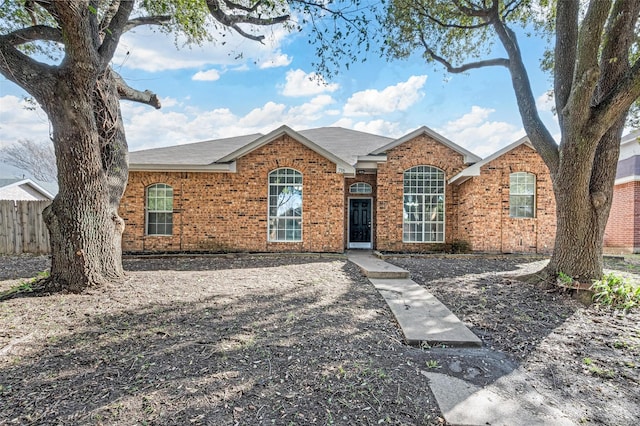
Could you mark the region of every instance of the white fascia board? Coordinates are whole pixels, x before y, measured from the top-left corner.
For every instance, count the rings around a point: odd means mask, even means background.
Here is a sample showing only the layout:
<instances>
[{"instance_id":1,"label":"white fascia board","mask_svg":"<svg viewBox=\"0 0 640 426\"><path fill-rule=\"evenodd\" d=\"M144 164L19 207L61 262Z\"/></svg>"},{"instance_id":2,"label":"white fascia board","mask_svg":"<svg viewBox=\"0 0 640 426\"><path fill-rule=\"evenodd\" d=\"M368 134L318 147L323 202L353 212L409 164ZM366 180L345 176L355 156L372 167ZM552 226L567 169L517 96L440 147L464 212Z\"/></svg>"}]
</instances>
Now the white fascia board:
<instances>
[{"instance_id":1,"label":"white fascia board","mask_svg":"<svg viewBox=\"0 0 640 426\"><path fill-rule=\"evenodd\" d=\"M357 159L358 162L373 162L380 163L385 162L387 161L387 157L386 153L381 155L370 155L358 156Z\"/></svg>"},{"instance_id":2,"label":"white fascia board","mask_svg":"<svg viewBox=\"0 0 640 426\"><path fill-rule=\"evenodd\" d=\"M378 164L383 163L387 161L387 155L365 155L363 156L358 156L357 161L355 165L355 170L360 169L377 170Z\"/></svg>"},{"instance_id":3,"label":"white fascia board","mask_svg":"<svg viewBox=\"0 0 640 426\"><path fill-rule=\"evenodd\" d=\"M617 179L615 181L614 185L619 185L631 182L635 182L640 181L640 176L636 175L631 175L633 176L628 176Z\"/></svg>"},{"instance_id":4,"label":"white fascia board","mask_svg":"<svg viewBox=\"0 0 640 426\"><path fill-rule=\"evenodd\" d=\"M372 152L373 155L385 153L389 150L395 147L413 139L423 134L425 134L440 143L463 155L463 161L467 164L475 163L481 160L481 158L431 129L426 126L423 126L403 136L380 148Z\"/></svg>"},{"instance_id":5,"label":"white fascia board","mask_svg":"<svg viewBox=\"0 0 640 426\"><path fill-rule=\"evenodd\" d=\"M172 172L225 172L236 173L236 161L227 163L216 163L204 165L193 165L171 164L129 164L129 171Z\"/></svg>"}]
</instances>

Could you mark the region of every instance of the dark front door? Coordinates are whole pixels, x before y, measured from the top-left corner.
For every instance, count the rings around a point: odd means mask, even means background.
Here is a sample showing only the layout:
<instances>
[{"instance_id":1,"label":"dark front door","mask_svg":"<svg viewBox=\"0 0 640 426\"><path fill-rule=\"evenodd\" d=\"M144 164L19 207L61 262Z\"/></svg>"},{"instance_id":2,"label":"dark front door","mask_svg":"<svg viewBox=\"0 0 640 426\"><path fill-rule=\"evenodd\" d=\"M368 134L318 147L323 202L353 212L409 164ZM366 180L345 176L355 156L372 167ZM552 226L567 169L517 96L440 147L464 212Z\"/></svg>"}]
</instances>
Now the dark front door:
<instances>
[{"instance_id":1,"label":"dark front door","mask_svg":"<svg viewBox=\"0 0 640 426\"><path fill-rule=\"evenodd\" d=\"M354 247L371 248L371 206L372 204L371 199L350 199L349 206L350 217L349 226L349 240L350 246ZM357 244L359 243L368 243L366 244Z\"/></svg>"}]
</instances>

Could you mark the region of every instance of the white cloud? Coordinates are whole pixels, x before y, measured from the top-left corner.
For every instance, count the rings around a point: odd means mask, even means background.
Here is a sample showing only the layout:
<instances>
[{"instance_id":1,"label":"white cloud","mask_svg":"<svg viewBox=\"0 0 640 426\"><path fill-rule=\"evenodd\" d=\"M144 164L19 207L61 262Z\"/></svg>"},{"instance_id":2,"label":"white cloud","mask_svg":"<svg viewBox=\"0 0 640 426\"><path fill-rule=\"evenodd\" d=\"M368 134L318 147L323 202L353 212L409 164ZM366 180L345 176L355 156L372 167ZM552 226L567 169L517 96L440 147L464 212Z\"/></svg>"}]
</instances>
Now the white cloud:
<instances>
[{"instance_id":1,"label":"white cloud","mask_svg":"<svg viewBox=\"0 0 640 426\"><path fill-rule=\"evenodd\" d=\"M404 111L413 105L424 97L424 92L421 91L427 79L426 75L412 76L405 82L401 82L393 86L389 86L381 91L372 89L354 93L348 100L343 110L346 116L353 116L376 115L388 114L397 111Z\"/></svg>"},{"instance_id":2,"label":"white cloud","mask_svg":"<svg viewBox=\"0 0 640 426\"><path fill-rule=\"evenodd\" d=\"M555 100L553 91L548 91L540 95L536 100L536 106L539 111L553 112L555 107Z\"/></svg>"},{"instance_id":3,"label":"white cloud","mask_svg":"<svg viewBox=\"0 0 640 426\"><path fill-rule=\"evenodd\" d=\"M217 81L220 77L220 73L218 70L214 69L209 69L211 70L204 71L200 71L193 75L192 80L197 81Z\"/></svg>"},{"instance_id":4,"label":"white cloud","mask_svg":"<svg viewBox=\"0 0 640 426\"><path fill-rule=\"evenodd\" d=\"M274 52L272 57L259 61L259 68L262 69L272 68L283 67L290 65L293 60L294 59L285 54Z\"/></svg>"},{"instance_id":5,"label":"white cloud","mask_svg":"<svg viewBox=\"0 0 640 426\"><path fill-rule=\"evenodd\" d=\"M36 142L49 140L49 122L46 114L37 104L34 110L26 108L32 108L33 106L20 97L9 95L0 97L0 147L10 145L21 139L30 139Z\"/></svg>"},{"instance_id":6,"label":"white cloud","mask_svg":"<svg viewBox=\"0 0 640 426\"><path fill-rule=\"evenodd\" d=\"M246 39L233 31L221 31L210 25L209 32L215 36L215 41L205 42L201 45L185 46L185 40L182 36L176 40L173 34L166 34L156 31L149 27L140 27L123 35L112 61L114 68L126 67L130 69L137 69L153 72L192 68L201 68L207 65L236 65L253 62L264 64L281 64L284 60L280 47L285 38L291 34L281 25L257 28L256 31L266 36L262 43Z\"/></svg>"},{"instance_id":7,"label":"white cloud","mask_svg":"<svg viewBox=\"0 0 640 426\"><path fill-rule=\"evenodd\" d=\"M295 97L310 96L328 92L335 92L340 86L336 83L327 84L321 75L316 74L315 72L307 73L300 69L288 71L286 75L286 83L282 89L282 95L290 97Z\"/></svg>"},{"instance_id":8,"label":"white cloud","mask_svg":"<svg viewBox=\"0 0 640 426\"><path fill-rule=\"evenodd\" d=\"M484 108L477 106L473 106L470 112L457 119L448 122L441 128L435 130L457 144L482 157L486 157L492 154L498 150L524 136L525 133L523 129L510 123L497 121L489 121L489 116L495 111L492 109Z\"/></svg>"}]
</instances>

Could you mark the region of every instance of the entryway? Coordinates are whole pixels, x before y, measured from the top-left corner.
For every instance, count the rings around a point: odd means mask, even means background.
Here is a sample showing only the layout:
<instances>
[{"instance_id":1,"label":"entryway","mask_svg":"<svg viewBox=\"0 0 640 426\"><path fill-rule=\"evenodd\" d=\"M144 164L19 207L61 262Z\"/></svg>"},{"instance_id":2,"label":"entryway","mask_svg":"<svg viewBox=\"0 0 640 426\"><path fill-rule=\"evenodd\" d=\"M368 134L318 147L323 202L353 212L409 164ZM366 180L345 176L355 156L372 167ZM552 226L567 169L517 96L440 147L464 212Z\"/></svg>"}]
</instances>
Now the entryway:
<instances>
[{"instance_id":1,"label":"entryway","mask_svg":"<svg viewBox=\"0 0 640 426\"><path fill-rule=\"evenodd\" d=\"M372 198L351 198L349 201L349 233L348 248L353 249L373 249L372 238Z\"/></svg>"}]
</instances>

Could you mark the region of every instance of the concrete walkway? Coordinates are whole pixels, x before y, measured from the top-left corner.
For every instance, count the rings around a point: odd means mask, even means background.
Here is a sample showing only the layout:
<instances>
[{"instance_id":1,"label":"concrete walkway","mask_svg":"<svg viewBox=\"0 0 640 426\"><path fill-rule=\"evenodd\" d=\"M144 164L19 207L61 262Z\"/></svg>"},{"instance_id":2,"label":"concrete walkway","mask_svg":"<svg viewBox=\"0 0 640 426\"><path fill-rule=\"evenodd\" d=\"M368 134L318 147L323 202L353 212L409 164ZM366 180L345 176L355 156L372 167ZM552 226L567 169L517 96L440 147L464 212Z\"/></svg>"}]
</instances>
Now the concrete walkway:
<instances>
[{"instance_id":1,"label":"concrete walkway","mask_svg":"<svg viewBox=\"0 0 640 426\"><path fill-rule=\"evenodd\" d=\"M352 251L347 253L348 259L358 266L385 299L401 328L405 337L406 342L411 345L420 345L425 343L431 346L439 344L444 344L448 346L482 346L481 340L470 331L448 308L421 286L409 279L408 271L390 264L374 256L369 252Z\"/></svg>"},{"instance_id":2,"label":"concrete walkway","mask_svg":"<svg viewBox=\"0 0 640 426\"><path fill-rule=\"evenodd\" d=\"M408 344L418 345L424 342L432 346L441 344L454 348L446 349L431 349L460 353L448 355L457 360L451 363L449 374L421 371L429 380L430 387L442 412L447 424L472 426L489 425L521 425L525 426L542 425L554 425L569 426L575 424L558 408L560 404L545 397L529 384L524 370L501 359L503 355L481 347L482 343L448 308L421 286L410 280L408 271L383 261L367 251L349 251L346 258L358 266L384 298L398 322ZM475 362L482 361L484 372L495 379L483 387L453 375L457 372L465 373L461 361L470 366L467 371L481 371L473 366Z\"/></svg>"}]
</instances>

